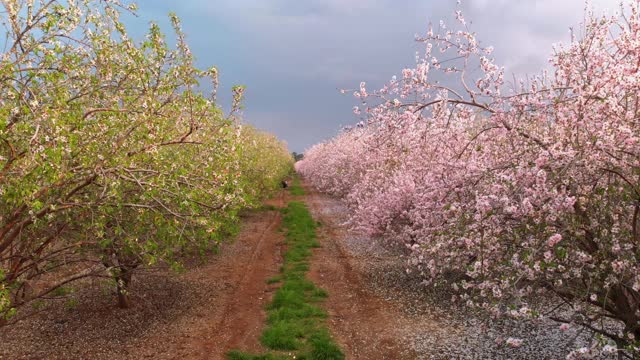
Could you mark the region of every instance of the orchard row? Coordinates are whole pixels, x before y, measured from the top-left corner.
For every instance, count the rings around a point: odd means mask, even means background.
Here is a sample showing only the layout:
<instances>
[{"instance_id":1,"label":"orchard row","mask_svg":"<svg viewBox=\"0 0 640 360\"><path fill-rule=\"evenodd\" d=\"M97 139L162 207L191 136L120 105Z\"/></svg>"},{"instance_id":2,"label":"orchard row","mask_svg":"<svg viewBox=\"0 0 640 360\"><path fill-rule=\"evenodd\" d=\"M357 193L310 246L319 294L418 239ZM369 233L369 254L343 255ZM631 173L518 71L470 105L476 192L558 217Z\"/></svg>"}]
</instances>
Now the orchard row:
<instances>
[{"instance_id":1,"label":"orchard row","mask_svg":"<svg viewBox=\"0 0 640 360\"><path fill-rule=\"evenodd\" d=\"M297 170L319 189L344 198L353 212L352 223L358 228L402 242L412 252L410 269L420 271L428 284L449 288L456 300L473 308L484 308L497 315L525 318L549 317L567 326L583 327L603 336L593 347L576 350L571 356L583 356L627 350L626 354L638 354L640 335L640 24L637 1L628 1L620 14L600 18L588 13L580 36L565 46L555 46L548 71L517 84L505 82L505 70L494 63L491 47L482 46L458 10L454 27L448 28L444 22L416 41L424 43L424 51L417 59L416 66L402 71L381 89L370 93L363 82L354 94L363 104L353 110L364 117L361 123L306 151L304 160L296 164ZM518 346L527 339L510 339L509 345Z\"/></svg>"},{"instance_id":2,"label":"orchard row","mask_svg":"<svg viewBox=\"0 0 640 360\"><path fill-rule=\"evenodd\" d=\"M136 11L135 6L127 6L115 0L48 1L3 1L1 19L7 30L6 50L0 56L0 323L16 319L37 299L56 297L62 288L88 276L112 279L120 307L130 306L129 287L134 270L163 263L179 268L182 256L206 252L235 231L240 210L258 205L263 198L276 189L292 167L292 159L284 145L274 137L240 124L239 113L244 88L235 86L232 110L226 115L216 103L218 69L198 70L176 16L171 16L177 46L170 47L159 27L153 23L142 42L134 41L127 33L120 15ZM212 83L212 94L201 92Z\"/></svg>"}]
</instances>

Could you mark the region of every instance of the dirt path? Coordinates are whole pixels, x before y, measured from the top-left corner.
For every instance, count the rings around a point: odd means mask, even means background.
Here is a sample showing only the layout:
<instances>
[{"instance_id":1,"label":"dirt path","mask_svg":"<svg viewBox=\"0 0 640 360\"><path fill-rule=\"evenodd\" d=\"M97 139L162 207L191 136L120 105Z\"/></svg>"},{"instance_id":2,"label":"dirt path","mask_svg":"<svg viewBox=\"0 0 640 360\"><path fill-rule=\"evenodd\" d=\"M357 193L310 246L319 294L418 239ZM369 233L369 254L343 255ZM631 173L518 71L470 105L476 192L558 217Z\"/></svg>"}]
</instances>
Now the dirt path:
<instances>
[{"instance_id":1,"label":"dirt path","mask_svg":"<svg viewBox=\"0 0 640 360\"><path fill-rule=\"evenodd\" d=\"M241 231L235 240L222 245L219 253L209 257L206 263L196 260L186 266L186 271L177 275L161 269L137 275L132 286L133 309L123 310L115 308L112 285L98 280L76 286L70 295L47 310L0 331L0 360L9 359L166 359L223 360L227 351L235 349L256 354L265 352L259 341L266 317L265 307L278 285L268 285L266 280L278 274L284 251L284 235L278 231L282 219L280 211L255 211L243 218ZM360 360L447 359L497 359L564 358L569 349L575 349L574 336L562 335L556 323L483 322L474 315L449 304L450 294L437 289L420 285L420 274L406 274L406 249L376 240L348 229L344 223L350 214L340 200L317 192L305 185L306 195L291 198L286 191L268 204L283 208L289 200L302 200L307 204L313 216L321 225L317 230L321 247L314 251L308 277L330 295L323 304L329 315L328 327L348 359ZM495 341L509 337L527 337L529 341L516 351Z\"/></svg>"},{"instance_id":2,"label":"dirt path","mask_svg":"<svg viewBox=\"0 0 640 360\"><path fill-rule=\"evenodd\" d=\"M281 214L275 210L258 214L248 220L233 244L241 249L223 249L221 263L209 265L205 271L198 274L206 282L223 282L229 286L215 298L211 298L205 306L199 307L199 313L183 317L188 324L180 334L172 333L160 337L156 342L172 341L175 346L170 357L176 359L204 359L209 360L224 359L226 352L235 349L261 354L264 350L258 341L266 320L265 305L269 302L275 287L267 284L267 279L278 274L282 258L283 236L278 231L281 221ZM284 193L278 198L269 203L279 208L286 206ZM175 339L176 335L181 335L182 339Z\"/></svg>"},{"instance_id":3,"label":"dirt path","mask_svg":"<svg viewBox=\"0 0 640 360\"><path fill-rule=\"evenodd\" d=\"M284 236L278 231L282 215L277 211L258 211L243 219L242 230L234 241L223 245L219 254L213 255L206 264L189 266L182 275L152 274L142 275L134 285L135 308L123 311L115 308L108 296L98 296L96 287L78 294L79 306L68 309L63 303L55 310L21 323L0 334L0 359L185 359L210 360L224 359L227 351L235 349L257 354L264 352L259 340L266 318L265 307L277 286L267 284L266 280L278 274L282 260ZM315 250L309 278L330 293L324 305L329 314L328 326L348 359L419 359L406 342L406 329L420 327L426 331L439 324L428 321L416 322L403 313L398 305L371 291L368 287L369 281L359 265L363 261L345 248L351 234L340 224L342 220L326 210L336 201L305 186L306 195L294 199L306 202L314 217L323 224L318 230L321 248ZM283 208L291 198L283 192L280 196L269 204ZM370 263L372 258L367 258L363 262Z\"/></svg>"},{"instance_id":4,"label":"dirt path","mask_svg":"<svg viewBox=\"0 0 640 360\"><path fill-rule=\"evenodd\" d=\"M222 359L227 351L235 349L257 353L264 351L259 342L259 338L266 319L265 305L270 301L271 293L275 290L274 286L267 285L267 279L278 274L279 267L282 262L282 248L283 237L278 231L281 221L281 216L279 212L273 211L252 229L245 233L236 241L243 242L250 247L250 256L234 260L242 266L236 266L226 279L237 286L224 297L223 303L218 305L221 310L216 318L211 318L208 324L192 342L191 348L198 350L197 357L204 359ZM279 207L285 207L284 196L272 204Z\"/></svg>"},{"instance_id":5,"label":"dirt path","mask_svg":"<svg viewBox=\"0 0 640 360\"><path fill-rule=\"evenodd\" d=\"M330 328L345 352L348 359L417 359L416 355L403 342L402 335L398 330L403 327L402 316L394 304L368 291L361 274L354 268L352 256L345 250L341 241L348 235L343 227L338 226L337 219L326 214L323 210L325 195L319 194L309 187L305 185L306 200L314 216L322 225L319 229L321 247L315 254L311 269L310 278L317 284L328 291L329 295L326 306L330 316Z\"/></svg>"}]
</instances>

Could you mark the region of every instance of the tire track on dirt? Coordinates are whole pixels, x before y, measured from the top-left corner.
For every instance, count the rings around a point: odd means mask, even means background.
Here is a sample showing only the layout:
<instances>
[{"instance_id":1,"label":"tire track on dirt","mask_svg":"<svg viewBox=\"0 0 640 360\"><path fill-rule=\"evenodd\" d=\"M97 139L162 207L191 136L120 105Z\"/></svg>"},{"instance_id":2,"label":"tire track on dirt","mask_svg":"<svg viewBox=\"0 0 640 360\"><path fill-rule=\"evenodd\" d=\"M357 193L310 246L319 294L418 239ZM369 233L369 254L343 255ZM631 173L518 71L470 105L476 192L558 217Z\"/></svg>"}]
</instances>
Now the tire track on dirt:
<instances>
[{"instance_id":1,"label":"tire track on dirt","mask_svg":"<svg viewBox=\"0 0 640 360\"><path fill-rule=\"evenodd\" d=\"M260 345L259 339L266 320L265 304L270 301L274 286L267 285L267 279L278 273L278 269L282 261L282 249L283 237L278 231L282 218L280 212L271 210L269 221L259 234L250 234L256 239L249 258L235 260L245 266L238 267L233 273L230 280L235 285L232 291L226 296L221 313L222 317L208 330L216 334L214 338L201 342L201 359L224 359L224 355L228 350L239 349L255 352L261 352L265 349ZM277 201L272 201L271 204L280 207L284 206L284 192Z\"/></svg>"},{"instance_id":2,"label":"tire track on dirt","mask_svg":"<svg viewBox=\"0 0 640 360\"><path fill-rule=\"evenodd\" d=\"M305 186L306 200L316 220L321 222L322 226L318 229L322 248L316 250L311 266L310 279L330 293L325 305L330 316L329 323L331 330L343 349L348 359L415 359L416 355L403 343L401 334L397 331L402 325L400 321L401 315L391 303L372 294L368 291L358 271L354 270L351 257L341 246L340 239L347 235L336 225L336 220L324 215L321 210L322 204L318 193L309 186Z\"/></svg>"}]
</instances>

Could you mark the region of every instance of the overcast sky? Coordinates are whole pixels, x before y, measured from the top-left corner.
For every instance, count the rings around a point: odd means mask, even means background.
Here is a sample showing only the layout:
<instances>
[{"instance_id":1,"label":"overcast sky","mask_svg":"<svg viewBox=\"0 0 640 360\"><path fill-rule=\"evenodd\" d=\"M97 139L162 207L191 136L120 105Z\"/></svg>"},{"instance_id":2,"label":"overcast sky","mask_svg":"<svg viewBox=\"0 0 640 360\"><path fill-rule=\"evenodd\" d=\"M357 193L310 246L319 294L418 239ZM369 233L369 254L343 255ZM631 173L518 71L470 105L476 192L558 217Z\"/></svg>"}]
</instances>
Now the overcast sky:
<instances>
[{"instance_id":1,"label":"overcast sky","mask_svg":"<svg viewBox=\"0 0 640 360\"><path fill-rule=\"evenodd\" d=\"M362 80L371 88L378 88L404 68L413 64L419 45L413 42L415 34L424 34L430 22L437 24L441 18L451 23L456 5L454 0L184 0L177 1L138 0L140 17L130 23L133 30L142 29L149 20L158 20L166 32L170 30L165 16L171 11L176 12L182 19L192 50L202 67L217 65L221 71L222 91L228 94L232 85L239 84L247 86L244 116L246 121L275 134L288 143L291 150L301 152L313 144L336 134L340 127L358 121L350 110L358 103L352 96L339 94L339 88L355 89ZM507 73L522 75L537 72L546 65L553 43L569 41L569 27L578 24L583 17L585 4L583 0L462 0L465 17L484 45L494 45L497 63L506 66ZM597 12L616 9L620 0L595 0L591 3Z\"/></svg>"}]
</instances>

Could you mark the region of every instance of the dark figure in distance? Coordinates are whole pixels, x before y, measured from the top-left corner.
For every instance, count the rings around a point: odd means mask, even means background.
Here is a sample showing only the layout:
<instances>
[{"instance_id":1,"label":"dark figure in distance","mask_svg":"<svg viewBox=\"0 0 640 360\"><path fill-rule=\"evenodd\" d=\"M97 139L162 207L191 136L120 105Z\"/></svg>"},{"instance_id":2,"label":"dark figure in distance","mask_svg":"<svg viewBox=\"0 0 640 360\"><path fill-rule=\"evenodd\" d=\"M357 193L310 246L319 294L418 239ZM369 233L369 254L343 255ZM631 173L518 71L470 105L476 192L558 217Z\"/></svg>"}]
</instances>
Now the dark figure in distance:
<instances>
[{"instance_id":1,"label":"dark figure in distance","mask_svg":"<svg viewBox=\"0 0 640 360\"><path fill-rule=\"evenodd\" d=\"M286 181L287 180L283 180L281 183L282 188L285 189L289 186L288 185Z\"/></svg>"}]
</instances>

